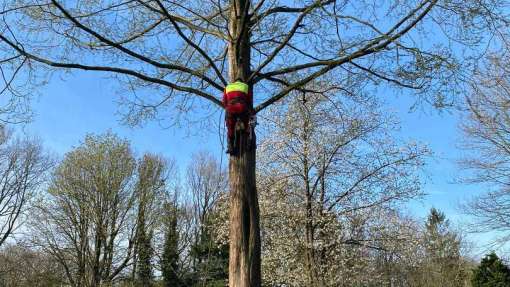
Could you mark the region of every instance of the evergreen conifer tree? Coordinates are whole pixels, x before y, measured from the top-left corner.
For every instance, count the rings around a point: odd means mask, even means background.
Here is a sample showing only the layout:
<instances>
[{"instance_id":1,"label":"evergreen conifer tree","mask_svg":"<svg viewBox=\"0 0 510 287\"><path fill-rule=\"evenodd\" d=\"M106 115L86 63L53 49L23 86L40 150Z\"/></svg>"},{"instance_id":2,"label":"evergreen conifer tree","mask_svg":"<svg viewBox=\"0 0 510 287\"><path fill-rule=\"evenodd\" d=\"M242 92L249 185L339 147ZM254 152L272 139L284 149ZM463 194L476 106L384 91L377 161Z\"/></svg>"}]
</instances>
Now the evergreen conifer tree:
<instances>
[{"instance_id":1,"label":"evergreen conifer tree","mask_svg":"<svg viewBox=\"0 0 510 287\"><path fill-rule=\"evenodd\" d=\"M492 252L483 258L480 265L474 270L472 278L472 287L506 287L510 286L510 270L494 252Z\"/></svg>"},{"instance_id":2,"label":"evergreen conifer tree","mask_svg":"<svg viewBox=\"0 0 510 287\"><path fill-rule=\"evenodd\" d=\"M425 232L423 237L426 256L426 260L421 268L422 274L426 278L419 278L424 286L461 287L465 286L466 276L466 264L461 255L461 242L458 234L451 230L450 224L444 213L432 207L425 225Z\"/></svg>"}]
</instances>

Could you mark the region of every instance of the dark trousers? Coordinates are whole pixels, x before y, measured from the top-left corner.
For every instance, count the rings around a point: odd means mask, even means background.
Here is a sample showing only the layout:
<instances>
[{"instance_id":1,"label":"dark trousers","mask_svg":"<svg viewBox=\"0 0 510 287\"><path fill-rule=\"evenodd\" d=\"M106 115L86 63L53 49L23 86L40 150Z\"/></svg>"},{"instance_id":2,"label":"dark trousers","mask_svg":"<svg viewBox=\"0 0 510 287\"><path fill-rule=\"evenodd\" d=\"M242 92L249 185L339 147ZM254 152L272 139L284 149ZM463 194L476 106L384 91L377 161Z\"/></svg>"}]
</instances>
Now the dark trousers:
<instances>
[{"instance_id":1,"label":"dark trousers","mask_svg":"<svg viewBox=\"0 0 510 287\"><path fill-rule=\"evenodd\" d=\"M225 120L227 128L227 134L229 142L231 145L233 143L235 135L235 126L238 119L242 121L243 121L244 127L244 132L247 133L249 132L249 117L248 113L236 114L231 114L227 113L226 116Z\"/></svg>"}]
</instances>

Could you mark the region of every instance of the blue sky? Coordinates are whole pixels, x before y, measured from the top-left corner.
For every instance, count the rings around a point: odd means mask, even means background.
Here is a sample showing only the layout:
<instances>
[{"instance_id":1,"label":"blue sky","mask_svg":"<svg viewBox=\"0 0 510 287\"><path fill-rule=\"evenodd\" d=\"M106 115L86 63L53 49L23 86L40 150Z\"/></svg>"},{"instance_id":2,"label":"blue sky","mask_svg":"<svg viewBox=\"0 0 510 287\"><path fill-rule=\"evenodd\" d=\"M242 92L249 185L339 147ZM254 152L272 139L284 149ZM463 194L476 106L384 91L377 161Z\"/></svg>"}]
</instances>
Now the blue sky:
<instances>
[{"instance_id":1,"label":"blue sky","mask_svg":"<svg viewBox=\"0 0 510 287\"><path fill-rule=\"evenodd\" d=\"M34 121L25 127L25 131L42 139L45 146L52 152L61 155L78 145L87 133L100 133L110 130L131 141L135 151L139 154L148 151L162 154L175 159L182 170L188 163L190 154L202 150L209 150L226 164L226 158L220 148L220 142L217 134L207 134L203 136L189 136L185 131L174 128L166 129L154 122L140 128L132 128L122 125L117 114L118 107L114 100L118 99L109 81L98 74L87 72L77 72L63 80L57 77L41 90L41 96L32 103L35 114ZM457 127L458 114L447 112L440 113L432 110L409 112L414 101L413 97L399 96L385 99L389 110L394 111L401 121L401 129L397 135L404 140L414 140L427 144L435 154L434 159L430 160L426 170L427 182L424 189L427 194L422 200L410 202L408 213L424 219L432 206L443 210L454 224L460 228L467 219L460 211L458 206L463 200L480 192L480 187L452 183L460 175L454 162L461 154L454 144L460 137ZM468 235L468 239L476 246L471 255L478 257L485 251L483 247L490 240L491 234Z\"/></svg>"},{"instance_id":2,"label":"blue sky","mask_svg":"<svg viewBox=\"0 0 510 287\"><path fill-rule=\"evenodd\" d=\"M87 133L100 133L111 130L122 137L130 140L136 152L141 153L148 151L162 154L176 159L180 165L186 165L188 157L193 151L208 150L219 156L220 143L217 136L212 139L207 136L189 136L186 131L175 128L164 128L154 122L150 122L142 128L131 128L121 124L116 101L118 99L108 79L104 78L99 74L83 72L77 72L63 80L56 77L41 92L41 96L34 100L33 107L35 114L33 122L26 126L25 131L41 138L47 147L57 154L61 155L78 145Z\"/></svg>"},{"instance_id":3,"label":"blue sky","mask_svg":"<svg viewBox=\"0 0 510 287\"><path fill-rule=\"evenodd\" d=\"M405 140L416 140L425 144L431 149L434 154L433 158L429 160L425 170L426 182L424 188L426 196L422 199L411 202L409 206L411 214L420 218L425 219L431 207L437 208L444 212L455 228L459 229L465 235L468 242L472 245L471 256L477 259L481 257L489 250L493 248L491 242L496 233L474 234L466 233L466 223L471 223L472 219L463 214L460 204L484 192L484 186L478 185L471 185L459 183L461 177L466 176L466 172L460 171L456 162L470 151L460 149L458 143L462 136L459 126L461 119L458 111L447 110L442 112L425 108L420 111L409 111L414 102L414 98L404 97L389 99L389 108L395 111L401 122L401 130L398 135Z\"/></svg>"}]
</instances>

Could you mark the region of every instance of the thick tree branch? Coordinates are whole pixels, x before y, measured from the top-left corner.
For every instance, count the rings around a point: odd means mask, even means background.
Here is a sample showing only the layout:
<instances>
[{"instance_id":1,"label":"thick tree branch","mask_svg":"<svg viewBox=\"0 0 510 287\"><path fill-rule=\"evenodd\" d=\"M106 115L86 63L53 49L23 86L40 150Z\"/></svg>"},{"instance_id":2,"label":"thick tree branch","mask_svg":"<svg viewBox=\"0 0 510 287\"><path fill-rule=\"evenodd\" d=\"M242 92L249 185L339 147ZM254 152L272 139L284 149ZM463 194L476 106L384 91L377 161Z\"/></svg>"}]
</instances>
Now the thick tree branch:
<instances>
[{"instance_id":1,"label":"thick tree branch","mask_svg":"<svg viewBox=\"0 0 510 287\"><path fill-rule=\"evenodd\" d=\"M206 52L190 39L183 33L178 24L174 19L174 17L173 17L159 0L155 0L160 8L163 12L164 14L172 24L176 30L179 36L187 43L191 46L202 55L213 69L218 77L222 82L225 87L227 83L227 82L212 59L208 56Z\"/></svg>"},{"instance_id":2,"label":"thick tree branch","mask_svg":"<svg viewBox=\"0 0 510 287\"><path fill-rule=\"evenodd\" d=\"M350 55L339 59L334 59L322 61L318 61L301 64L289 67L274 71L263 73L263 77L280 75L299 71L305 69L317 67L321 66L336 65L345 63L344 59L352 58L353 59L381 50L399 38L406 33L418 23L432 8L437 2L437 0L432 1L430 0L425 0L397 23L386 33L373 39L366 45ZM415 14L424 7L426 3L431 3L428 8L423 11L416 19L400 32L392 36L393 33ZM256 78L254 82L258 82L261 78ZM355 55L365 51L360 55Z\"/></svg>"},{"instance_id":3,"label":"thick tree branch","mask_svg":"<svg viewBox=\"0 0 510 287\"><path fill-rule=\"evenodd\" d=\"M273 61L280 51L286 47L295 34L297 30L301 27L301 24L305 17L315 9L334 2L334 0L329 0L323 3L322 0L318 0L313 4L309 6L304 10L302 12L298 17L290 30L286 35L286 36L270 55L266 59L264 62L259 65L259 67L254 70L250 76L247 82L251 82L252 79L266 66Z\"/></svg>"},{"instance_id":4,"label":"thick tree branch","mask_svg":"<svg viewBox=\"0 0 510 287\"><path fill-rule=\"evenodd\" d=\"M305 12L311 8L311 7L316 5L316 3L313 4L308 6L302 7L298 7L278 6L267 10L261 14L257 15L253 15L252 20L253 24L254 24L260 21L264 18L273 14L282 13L301 13ZM335 0L329 0L319 4L323 7L323 6L335 3L337 1Z\"/></svg>"},{"instance_id":5,"label":"thick tree branch","mask_svg":"<svg viewBox=\"0 0 510 287\"><path fill-rule=\"evenodd\" d=\"M324 66L324 67L299 81L296 82L284 89L255 108L255 112L258 112L284 97L290 92L295 89L302 86L336 68L343 64L384 49L389 45L397 40L408 32L420 22L430 11L433 7L437 4L438 0L426 0L395 25L382 37L375 38L363 47L349 55L335 60L323 61L319 61L296 66L283 69L279 71L271 72L263 74L264 77L278 75L318 66ZM430 3L418 16L399 32L391 35L394 32L423 7L424 7L426 3ZM254 81L260 81L260 78Z\"/></svg>"},{"instance_id":6,"label":"thick tree branch","mask_svg":"<svg viewBox=\"0 0 510 287\"><path fill-rule=\"evenodd\" d=\"M98 39L100 41L110 46L119 50L128 55L159 68L181 71L197 77L212 85L215 88L220 91L223 91L223 86L219 85L213 80L209 78L202 73L183 66L173 64L165 63L161 63L151 59L147 57L137 53L101 35L95 31L84 25L75 18L62 6L55 0L52 0L52 2L64 15L64 16L82 30Z\"/></svg>"},{"instance_id":7,"label":"thick tree branch","mask_svg":"<svg viewBox=\"0 0 510 287\"><path fill-rule=\"evenodd\" d=\"M90 71L101 71L110 72L127 75L152 83L159 84L178 91L194 94L208 100L222 108L223 108L222 102L215 97L198 89L190 87L178 85L166 80L145 75L141 73L129 69L105 66L92 66L75 63L63 63L54 61L37 56L26 51L8 39L4 35L0 34L0 40L6 43L22 55L37 62L45 64L49 66L61 68L85 70Z\"/></svg>"},{"instance_id":8,"label":"thick tree branch","mask_svg":"<svg viewBox=\"0 0 510 287\"><path fill-rule=\"evenodd\" d=\"M182 17L182 16L170 14L173 20L184 25L185 26L190 30L195 31L197 31L217 37L219 39L223 40L227 40L228 38L227 36L219 31L213 30L199 26L193 23L193 20ZM151 11L155 12L166 17L166 15L160 10L153 7L145 2L141 0L137 0L138 2ZM199 18L202 19L207 22L210 23L206 18ZM148 1L151 2L153 1Z\"/></svg>"}]
</instances>

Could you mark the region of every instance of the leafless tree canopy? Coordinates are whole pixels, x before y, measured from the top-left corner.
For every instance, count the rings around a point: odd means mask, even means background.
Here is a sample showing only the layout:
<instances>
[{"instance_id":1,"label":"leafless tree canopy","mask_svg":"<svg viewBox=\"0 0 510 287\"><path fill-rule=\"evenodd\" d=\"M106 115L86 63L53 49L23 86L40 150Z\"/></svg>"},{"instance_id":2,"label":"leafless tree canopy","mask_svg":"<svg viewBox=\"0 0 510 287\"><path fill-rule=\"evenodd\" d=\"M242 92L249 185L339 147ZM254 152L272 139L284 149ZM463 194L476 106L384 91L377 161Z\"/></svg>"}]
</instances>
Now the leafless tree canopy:
<instances>
[{"instance_id":1,"label":"leafless tree canopy","mask_svg":"<svg viewBox=\"0 0 510 287\"><path fill-rule=\"evenodd\" d=\"M36 287L55 286L60 283L62 278L64 278L64 271L52 257L48 254L43 252L20 246L8 246L7 248L3 248L0 254L0 259L2 263L0 267L0 286L10 286L15 287L32 286Z\"/></svg>"},{"instance_id":2,"label":"leafless tree canopy","mask_svg":"<svg viewBox=\"0 0 510 287\"><path fill-rule=\"evenodd\" d=\"M219 163L211 154L204 152L196 153L192 158L192 162L187 170L187 181L190 195L192 195L192 203L193 213L196 217L196 223L198 228L201 228L201 225L205 224L208 216L218 204L221 196L225 194L227 190L227 184L226 171L221 167Z\"/></svg>"},{"instance_id":3,"label":"leafless tree canopy","mask_svg":"<svg viewBox=\"0 0 510 287\"><path fill-rule=\"evenodd\" d=\"M467 112L461 127L463 131L464 138L461 147L468 151L466 157L460 161L460 166L468 171L465 182L480 184L488 191L468 204L466 211L480 221L473 226L475 231L502 231L502 237L497 241L504 244L510 240L510 121L510 71L507 65L509 56L503 55L493 55L486 61L486 66L481 69L472 86L472 94L467 99Z\"/></svg>"},{"instance_id":4,"label":"leafless tree canopy","mask_svg":"<svg viewBox=\"0 0 510 287\"><path fill-rule=\"evenodd\" d=\"M10 235L16 230L18 222L29 200L44 181L47 176L47 172L51 166L49 158L43 151L41 146L36 140L28 139L20 139L13 137L11 133L7 132L3 134L3 140L0 139L0 246L5 242Z\"/></svg>"},{"instance_id":5,"label":"leafless tree canopy","mask_svg":"<svg viewBox=\"0 0 510 287\"><path fill-rule=\"evenodd\" d=\"M125 267L130 262L133 243L132 239L136 225L132 221L132 208L135 198L133 192L133 178L135 163L128 144L111 135L102 138L97 136L88 136L83 145L68 154L56 170L47 194L39 204L32 220L34 244L41 247L53 256L65 270L68 283L73 286L98 286L102 283L111 282Z\"/></svg>"},{"instance_id":6,"label":"leafless tree canopy","mask_svg":"<svg viewBox=\"0 0 510 287\"><path fill-rule=\"evenodd\" d=\"M241 16L244 26L234 31L228 27L232 1L111 0L105 1L64 1L18 0L5 2L1 8L2 21L0 25L0 60L4 91L14 95L5 106L6 112L19 112L33 85L41 84L57 69L71 71L75 69L106 72L123 83L118 86L125 96L123 102L126 122L133 124L156 117L158 111L170 106L173 110L186 111L197 105L202 107L221 106L220 95L226 83L234 77L229 67L229 58L241 61L240 55L229 55L229 42L239 46L241 34L249 33L251 52L249 82L255 84L256 111L260 111L311 81L328 75L340 87L349 87L349 78L361 75L371 84L388 83L391 87L410 89L439 105L448 104L452 96L462 88L462 80L472 63L464 54L476 59L478 45L490 46L487 35L500 30L505 2L493 0L446 1L439 0L377 1L322 0L286 2L275 0L260 0L252 2ZM472 47L464 53L458 51Z\"/></svg>"}]
</instances>

